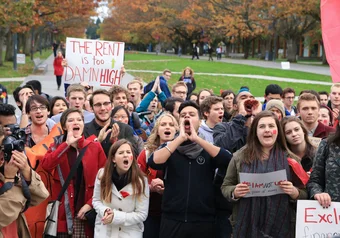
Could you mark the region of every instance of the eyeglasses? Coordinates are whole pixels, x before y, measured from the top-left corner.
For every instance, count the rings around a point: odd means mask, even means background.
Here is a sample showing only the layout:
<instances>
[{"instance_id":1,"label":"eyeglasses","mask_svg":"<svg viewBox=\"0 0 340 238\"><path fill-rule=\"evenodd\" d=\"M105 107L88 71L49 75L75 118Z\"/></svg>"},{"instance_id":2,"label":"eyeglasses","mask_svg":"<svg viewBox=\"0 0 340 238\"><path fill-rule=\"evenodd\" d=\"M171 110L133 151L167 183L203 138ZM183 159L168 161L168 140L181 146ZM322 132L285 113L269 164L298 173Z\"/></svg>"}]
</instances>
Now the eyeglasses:
<instances>
[{"instance_id":1,"label":"eyeglasses","mask_svg":"<svg viewBox=\"0 0 340 238\"><path fill-rule=\"evenodd\" d=\"M120 115L117 115L113 116L114 121L115 120L119 120L119 119L123 120L129 117L127 115L123 115L119 116Z\"/></svg>"},{"instance_id":2,"label":"eyeglasses","mask_svg":"<svg viewBox=\"0 0 340 238\"><path fill-rule=\"evenodd\" d=\"M39 108L41 111L47 110L47 106L43 105L42 105L38 107L34 107L36 106L30 108L31 111L33 112L37 112Z\"/></svg>"},{"instance_id":3,"label":"eyeglasses","mask_svg":"<svg viewBox=\"0 0 340 238\"><path fill-rule=\"evenodd\" d=\"M102 106L106 107L112 104L110 103L112 102L106 102L102 103L97 103L93 105L95 108L101 108Z\"/></svg>"},{"instance_id":4,"label":"eyeglasses","mask_svg":"<svg viewBox=\"0 0 340 238\"><path fill-rule=\"evenodd\" d=\"M175 91L173 92L177 94L184 95L188 93L184 91L183 91Z\"/></svg>"}]
</instances>

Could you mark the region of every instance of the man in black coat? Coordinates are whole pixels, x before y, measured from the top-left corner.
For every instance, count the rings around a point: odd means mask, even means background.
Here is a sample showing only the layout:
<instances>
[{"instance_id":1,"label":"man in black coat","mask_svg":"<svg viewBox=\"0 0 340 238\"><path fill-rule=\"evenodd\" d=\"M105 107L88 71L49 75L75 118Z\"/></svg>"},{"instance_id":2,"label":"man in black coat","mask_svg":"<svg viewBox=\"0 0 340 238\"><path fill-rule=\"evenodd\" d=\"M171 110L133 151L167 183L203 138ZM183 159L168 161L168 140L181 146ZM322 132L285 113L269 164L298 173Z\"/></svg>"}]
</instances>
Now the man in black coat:
<instances>
[{"instance_id":1,"label":"man in black coat","mask_svg":"<svg viewBox=\"0 0 340 238\"><path fill-rule=\"evenodd\" d=\"M95 91L94 91L90 100L90 106L91 106L96 117L90 122L85 124L84 130L84 134L85 138L93 136L97 137L102 146L106 156L108 156L111 145L116 141L120 139L127 139L133 144L135 151L137 157L137 149L136 140L134 139L133 132L132 128L128 125L120 122L116 122L111 118L112 104L111 98L109 92L105 90L100 89Z\"/></svg>"}]
</instances>

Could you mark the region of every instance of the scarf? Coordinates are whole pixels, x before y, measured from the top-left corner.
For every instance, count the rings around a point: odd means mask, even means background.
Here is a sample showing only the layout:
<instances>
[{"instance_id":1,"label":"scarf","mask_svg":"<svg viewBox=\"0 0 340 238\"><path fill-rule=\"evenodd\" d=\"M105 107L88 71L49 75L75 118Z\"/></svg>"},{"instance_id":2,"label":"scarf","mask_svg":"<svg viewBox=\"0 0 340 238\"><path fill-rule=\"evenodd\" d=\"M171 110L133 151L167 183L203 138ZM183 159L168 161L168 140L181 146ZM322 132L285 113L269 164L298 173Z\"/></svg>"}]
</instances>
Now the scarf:
<instances>
[{"instance_id":1,"label":"scarf","mask_svg":"<svg viewBox=\"0 0 340 238\"><path fill-rule=\"evenodd\" d=\"M132 181L129 175L130 173L130 171L129 171L121 176L120 176L115 168L112 174L112 181L116 187L117 189L117 191L119 191L123 188Z\"/></svg>"},{"instance_id":2,"label":"scarf","mask_svg":"<svg viewBox=\"0 0 340 238\"><path fill-rule=\"evenodd\" d=\"M239 208L233 233L235 238L246 237L258 237L283 238L290 237L290 214L289 195L285 194L276 195L265 197L259 197L241 198L240 201ZM242 164L241 167L240 172L251 173L266 173L285 169L287 173L287 179L290 180L290 171L286 153L280 149L273 148L267 161L262 161L256 160L249 164Z\"/></svg>"},{"instance_id":3,"label":"scarf","mask_svg":"<svg viewBox=\"0 0 340 238\"><path fill-rule=\"evenodd\" d=\"M198 144L189 140L188 140L184 142L179 146L177 148L178 152L184 155L190 159L196 159L200 154L203 150L202 146L201 146ZM205 139L204 135L202 134L197 135L203 139Z\"/></svg>"}]
</instances>

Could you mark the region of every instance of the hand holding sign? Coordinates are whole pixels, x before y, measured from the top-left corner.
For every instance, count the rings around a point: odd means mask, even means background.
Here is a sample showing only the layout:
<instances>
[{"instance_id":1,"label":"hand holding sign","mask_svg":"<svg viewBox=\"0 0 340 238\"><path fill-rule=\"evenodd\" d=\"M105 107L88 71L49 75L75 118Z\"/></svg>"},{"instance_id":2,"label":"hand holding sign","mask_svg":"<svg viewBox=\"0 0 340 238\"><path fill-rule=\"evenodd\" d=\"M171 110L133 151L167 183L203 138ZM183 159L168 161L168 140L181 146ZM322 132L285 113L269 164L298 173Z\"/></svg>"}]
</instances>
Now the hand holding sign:
<instances>
[{"instance_id":1,"label":"hand holding sign","mask_svg":"<svg viewBox=\"0 0 340 238\"><path fill-rule=\"evenodd\" d=\"M238 183L240 184L237 184L234 190L234 198L237 199L243 197L249 193L250 191L250 189L248 185L243 183Z\"/></svg>"},{"instance_id":2,"label":"hand holding sign","mask_svg":"<svg viewBox=\"0 0 340 238\"><path fill-rule=\"evenodd\" d=\"M331 198L329 194L327 193L319 193L314 195L314 199L316 199L323 208L328 208L331 204Z\"/></svg>"},{"instance_id":3,"label":"hand holding sign","mask_svg":"<svg viewBox=\"0 0 340 238\"><path fill-rule=\"evenodd\" d=\"M295 200L297 199L299 195L299 191L298 190L292 183L293 182L287 181L282 181L279 185L283 191L285 193L289 195L290 195L291 198Z\"/></svg>"}]
</instances>

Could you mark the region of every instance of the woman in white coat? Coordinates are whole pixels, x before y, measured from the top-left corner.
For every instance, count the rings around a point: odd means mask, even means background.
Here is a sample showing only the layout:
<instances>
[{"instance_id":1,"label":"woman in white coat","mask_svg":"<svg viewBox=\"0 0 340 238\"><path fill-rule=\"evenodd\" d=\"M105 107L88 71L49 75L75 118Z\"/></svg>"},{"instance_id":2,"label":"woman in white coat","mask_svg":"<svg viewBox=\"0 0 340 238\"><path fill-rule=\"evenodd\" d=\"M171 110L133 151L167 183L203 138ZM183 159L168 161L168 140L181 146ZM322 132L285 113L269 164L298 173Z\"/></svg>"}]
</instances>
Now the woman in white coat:
<instances>
[{"instance_id":1,"label":"woman in white coat","mask_svg":"<svg viewBox=\"0 0 340 238\"><path fill-rule=\"evenodd\" d=\"M105 167L98 172L95 184L93 199L93 206L97 213L95 228L95 237L120 238L142 238L144 229L143 222L147 218L149 203L149 188L146 177L141 172L136 161L131 143L124 139L122 139L113 144L110 150L108 158Z\"/></svg>"}]
</instances>

